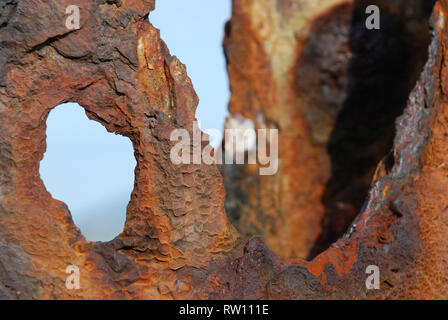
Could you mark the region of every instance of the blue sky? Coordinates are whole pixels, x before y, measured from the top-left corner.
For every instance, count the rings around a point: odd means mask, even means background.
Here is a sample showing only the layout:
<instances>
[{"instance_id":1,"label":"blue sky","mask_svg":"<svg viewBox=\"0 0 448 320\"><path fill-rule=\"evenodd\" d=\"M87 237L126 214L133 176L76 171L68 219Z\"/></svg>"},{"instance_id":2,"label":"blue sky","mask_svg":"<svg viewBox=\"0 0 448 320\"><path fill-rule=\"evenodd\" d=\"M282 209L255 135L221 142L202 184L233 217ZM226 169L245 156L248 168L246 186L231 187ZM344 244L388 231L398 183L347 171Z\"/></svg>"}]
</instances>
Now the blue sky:
<instances>
[{"instance_id":1,"label":"blue sky","mask_svg":"<svg viewBox=\"0 0 448 320\"><path fill-rule=\"evenodd\" d=\"M133 188L135 161L131 142L128 138L108 133L102 125L87 118L83 109L76 104L71 103L59 106L52 110L47 121L47 150L41 163L40 172L45 185L54 198L66 202L76 223L88 240L97 241L111 240L123 230L126 208ZM203 130L211 128L222 130L229 98L228 83L222 46L224 24L231 16L231 0L212 1L208 0L156 0L156 11L151 12L149 19L154 26L161 30L161 36L167 44L172 55L176 55L186 66L200 100L196 115Z\"/></svg>"},{"instance_id":2,"label":"blue sky","mask_svg":"<svg viewBox=\"0 0 448 320\"><path fill-rule=\"evenodd\" d=\"M149 20L156 27L161 30L161 36L167 44L172 55L176 56L187 66L187 71L193 82L194 87L200 100L196 115L203 130L211 128L221 130L224 124L224 120L227 113L227 106L229 99L228 80L222 46L222 42L224 35L224 25L231 15L231 0L156 0L156 10L150 13Z\"/></svg>"}]
</instances>

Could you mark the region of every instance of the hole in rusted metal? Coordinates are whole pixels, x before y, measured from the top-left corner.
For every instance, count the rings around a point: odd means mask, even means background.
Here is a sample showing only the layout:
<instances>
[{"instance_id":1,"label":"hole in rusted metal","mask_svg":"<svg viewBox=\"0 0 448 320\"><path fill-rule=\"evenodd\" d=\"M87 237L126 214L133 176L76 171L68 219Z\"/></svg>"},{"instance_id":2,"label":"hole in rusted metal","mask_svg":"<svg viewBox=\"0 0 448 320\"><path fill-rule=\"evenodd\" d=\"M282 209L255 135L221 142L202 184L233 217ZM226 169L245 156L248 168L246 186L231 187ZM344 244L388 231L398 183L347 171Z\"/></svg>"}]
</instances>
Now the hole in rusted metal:
<instances>
[{"instance_id":1,"label":"hole in rusted metal","mask_svg":"<svg viewBox=\"0 0 448 320\"><path fill-rule=\"evenodd\" d=\"M88 241L110 241L122 232L126 217L126 209L134 183L134 170L136 163L131 141L125 137L108 133L102 125L94 121L89 120L84 113L84 109L73 103L58 106L50 112L47 121L47 149L40 166L40 173L47 189L54 198L65 202L70 209L74 221Z\"/></svg>"}]
</instances>

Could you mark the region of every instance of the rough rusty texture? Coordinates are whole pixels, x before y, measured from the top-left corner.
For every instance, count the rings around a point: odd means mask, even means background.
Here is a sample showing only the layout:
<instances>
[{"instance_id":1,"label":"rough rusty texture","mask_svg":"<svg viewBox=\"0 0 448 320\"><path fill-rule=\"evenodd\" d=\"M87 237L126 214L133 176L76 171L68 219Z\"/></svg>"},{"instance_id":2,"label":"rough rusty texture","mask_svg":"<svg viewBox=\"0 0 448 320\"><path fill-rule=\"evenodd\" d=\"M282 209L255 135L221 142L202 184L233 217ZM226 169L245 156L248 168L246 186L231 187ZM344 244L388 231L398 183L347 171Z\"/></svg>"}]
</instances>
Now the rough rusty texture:
<instances>
[{"instance_id":1,"label":"rough rusty texture","mask_svg":"<svg viewBox=\"0 0 448 320\"><path fill-rule=\"evenodd\" d=\"M226 210L232 222L244 236L261 235L271 249L284 258L313 258L341 236L362 208L378 162L390 152L394 135L394 120L402 113L411 90L415 84L426 60L429 41L428 24L432 3L426 0L410 1L282 0L235 0L233 4L233 16L226 29L225 49L231 86L230 118L241 117L252 120L256 128L274 128L279 130L279 172L272 176L259 176L253 165L239 166L227 166L223 168L227 193ZM368 30L365 26L367 5L376 4L381 8L381 30Z\"/></svg>"},{"instance_id":2,"label":"rough rusty texture","mask_svg":"<svg viewBox=\"0 0 448 320\"><path fill-rule=\"evenodd\" d=\"M179 126L190 129L198 100L184 66L170 54L156 29L149 24L147 17L155 1L124 0L120 1L28 0L24 1L0 1L2 16L0 34L2 63L0 67L0 177L1 195L0 218L0 273L1 278L0 297L21 298L181 298L190 290L188 282L179 282L177 269L189 267L202 268L207 266L212 256L233 248L236 234L227 220L223 206L224 192L219 171L215 166L176 166L170 162L170 132ZM137 165L135 172L135 185L128 207L125 228L120 236L108 243L88 243L73 222L66 204L51 198L39 176L39 165L46 148L46 120L51 108L68 101L80 103L90 118L101 122L108 130L128 137L133 143ZM65 289L66 265L79 265L82 274L80 290L69 291ZM65 27L67 5L79 5L81 12L81 30L72 31Z\"/></svg>"},{"instance_id":3,"label":"rough rusty texture","mask_svg":"<svg viewBox=\"0 0 448 320\"><path fill-rule=\"evenodd\" d=\"M448 73L446 59L448 0L437 2L434 12L434 30L428 60L403 114L397 119L392 159L388 165L381 166L369 192L368 202L348 233L311 262L295 259L281 259L268 249L261 238L240 239L227 220L224 210L224 187L215 165L173 165L168 157L172 143L169 138L172 129L182 127L190 129L197 101L193 88L182 64L170 55L157 30L148 23L146 16L154 6L153 1L78 1L82 15L82 28L76 31L68 31L64 26L65 1L1 0L0 55L3 62L0 66L0 298L55 299L132 299L285 298L289 299L336 298L448 298L447 260L448 254L448 205L444 192L448 187L448 156L446 140L448 133ZM135 184L123 233L108 243L87 242L74 224L65 204L50 197L39 176L39 163L45 151L45 121L51 108L68 101L75 101L84 107L89 117L100 122L109 130L129 137L133 143L137 161ZM381 269L381 290L367 290L365 268L373 263ZM79 266L81 273L81 289L67 291L65 268L71 264Z\"/></svg>"}]
</instances>

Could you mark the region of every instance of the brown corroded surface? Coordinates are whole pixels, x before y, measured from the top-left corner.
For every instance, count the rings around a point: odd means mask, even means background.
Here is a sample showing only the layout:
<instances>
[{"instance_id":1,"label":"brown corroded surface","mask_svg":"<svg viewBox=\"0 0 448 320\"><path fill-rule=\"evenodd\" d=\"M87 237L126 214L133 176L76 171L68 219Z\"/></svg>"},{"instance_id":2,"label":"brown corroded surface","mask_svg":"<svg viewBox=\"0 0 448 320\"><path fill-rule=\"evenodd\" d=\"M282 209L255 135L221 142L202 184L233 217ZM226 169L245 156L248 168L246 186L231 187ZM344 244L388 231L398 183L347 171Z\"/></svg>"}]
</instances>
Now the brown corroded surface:
<instances>
[{"instance_id":1,"label":"brown corroded surface","mask_svg":"<svg viewBox=\"0 0 448 320\"><path fill-rule=\"evenodd\" d=\"M279 172L273 176L260 176L253 166L227 166L223 169L227 193L226 210L232 222L244 236L261 235L269 247L282 257L311 258L325 249L343 234L363 206L377 163L390 152L394 133L394 120L403 110L408 96L425 62L429 40L428 24L432 1L367 1L327 0L315 1L293 0L287 1L242 0L233 2L233 16L226 29L225 47L232 95L229 109L232 117L242 117L252 120L256 128L274 128L279 130ZM376 4L381 8L381 30L367 30L365 26L367 5Z\"/></svg>"},{"instance_id":2,"label":"brown corroded surface","mask_svg":"<svg viewBox=\"0 0 448 320\"><path fill-rule=\"evenodd\" d=\"M366 205L346 235L310 262L297 259L281 259L268 249L261 238L239 239L224 213L224 189L220 175L215 165L173 165L170 160L170 131L180 127L190 129L198 99L182 64L170 55L157 30L145 18L154 5L153 1L122 0L118 1L30 1L2 0L0 28L0 245L0 298L63 299L130 299L285 298L289 299L336 298L448 298L447 260L448 254L448 214L445 191L448 187L448 156L446 140L448 129L446 44L447 38L448 0L438 1L434 11L434 30L428 60L403 114L396 121L396 132L391 160L382 162L370 189ZM87 242L73 223L67 206L49 196L39 176L39 163L45 151L45 119L55 105L74 100L84 107L89 117L102 123L108 130L129 137L133 142L137 163L134 188L123 233L108 243ZM65 6L77 3L81 9L81 29L73 32L64 27ZM78 265L81 272L81 289L68 291L65 286L67 265ZM381 286L380 290L367 290L365 268L373 264L381 269ZM291 116L289 120L305 124L305 119ZM257 39L247 45L257 47L262 43ZM338 1L315 1L320 5Z\"/></svg>"},{"instance_id":3,"label":"brown corroded surface","mask_svg":"<svg viewBox=\"0 0 448 320\"><path fill-rule=\"evenodd\" d=\"M176 166L170 162L170 132L177 127L192 127L197 99L183 65L170 55L157 30L148 23L147 16L155 1L42 1L30 1L2 1L1 55L0 112L1 184L0 237L5 254L0 255L7 274L0 275L2 297L45 298L80 297L84 298L181 297L189 290L189 284L177 282L177 270L184 267L206 268L211 257L233 248L235 233L226 218L223 206L224 192L219 172L215 166ZM66 205L51 198L39 176L39 164L46 147L45 122L50 110L59 104L73 100L84 107L89 117L100 122L110 131L129 137L133 143L137 165L135 172L135 187L128 207L125 227L121 235L109 243L87 243L73 223ZM73 264L81 267L81 290L71 292L65 289L65 267ZM81 30L72 31L65 27L65 8L69 5L79 5L81 12Z\"/></svg>"}]
</instances>

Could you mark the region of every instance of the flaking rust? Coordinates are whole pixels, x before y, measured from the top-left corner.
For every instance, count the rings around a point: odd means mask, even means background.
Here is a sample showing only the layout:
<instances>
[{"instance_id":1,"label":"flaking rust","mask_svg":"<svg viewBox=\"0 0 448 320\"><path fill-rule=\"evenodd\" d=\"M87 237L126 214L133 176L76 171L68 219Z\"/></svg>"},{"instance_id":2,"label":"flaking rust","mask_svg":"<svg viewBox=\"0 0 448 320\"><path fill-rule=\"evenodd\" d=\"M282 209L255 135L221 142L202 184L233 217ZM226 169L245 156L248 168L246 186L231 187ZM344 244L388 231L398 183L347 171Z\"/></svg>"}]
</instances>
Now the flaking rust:
<instances>
[{"instance_id":1,"label":"flaking rust","mask_svg":"<svg viewBox=\"0 0 448 320\"><path fill-rule=\"evenodd\" d=\"M170 132L177 127L190 130L198 100L183 65L170 54L159 33L145 18L155 5L153 0L92 1L82 0L35 1L1 0L0 49L0 247L0 297L8 299L267 299L305 299L328 298L366 299L389 298L447 298L448 217L445 191L448 187L447 162L447 112L445 52L448 0L439 0L434 7L432 39L426 64L402 114L397 120L391 163L371 186L366 204L349 237L343 237L311 261L280 258L266 246L261 237L242 239L229 222L224 209L225 193L221 175L215 165L173 165L170 160ZM45 151L45 122L51 108L68 101L78 102L85 109L89 117L103 124L109 131L124 135L132 140L137 161L135 185L128 208L125 227L122 233L109 243L87 242L74 223L65 204L52 198L39 177L39 163ZM254 63L259 63L261 82L255 83L255 91L265 96L245 95L278 106L289 94L270 90L290 90L273 84L287 72L275 52L266 52L270 47L254 34L235 40L255 55ZM279 1L277 10L287 16L297 10L306 14L291 18L304 27L318 15L343 4L342 13L351 8L351 2L323 1ZM283 110L266 105L258 119L266 126L305 126L305 118L290 114L285 118L274 118L274 113ZM65 9L69 4L81 7L81 29L72 32L65 27ZM366 268L375 264L381 271L381 285L379 290L366 290ZM69 291L65 285L67 265L79 266L81 288ZM286 158L298 155L293 136L283 146ZM240 1L235 1L234 20L248 15ZM293 44L288 57L295 61L296 38L304 35L300 33L285 37ZM230 37L241 37L245 19L243 24L231 23ZM250 119L254 109L230 107ZM239 54L236 47L227 52L230 65ZM249 83L241 92L253 92ZM254 17L263 26L270 22ZM317 157L311 149L305 157ZM312 209L314 203L311 197L307 208ZM280 191L285 197L292 188ZM309 251L309 246L300 251L304 254ZM310 190L317 187L310 182Z\"/></svg>"},{"instance_id":2,"label":"flaking rust","mask_svg":"<svg viewBox=\"0 0 448 320\"><path fill-rule=\"evenodd\" d=\"M282 257L310 259L323 251L346 231L362 208L378 162L390 151L395 133L394 121L403 111L410 92L415 84L427 58L431 1L245 1L233 1L233 16L226 28L225 48L231 91L229 124L235 118L243 118L254 123L257 128L279 129L279 170L276 175L259 177L252 165L223 167L225 187L227 191L226 210L231 221L244 236L261 235L269 247ZM366 8L371 5L377 5L381 13L379 30L369 30L366 26Z\"/></svg>"}]
</instances>

